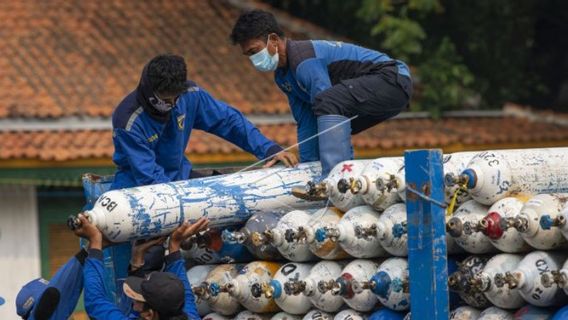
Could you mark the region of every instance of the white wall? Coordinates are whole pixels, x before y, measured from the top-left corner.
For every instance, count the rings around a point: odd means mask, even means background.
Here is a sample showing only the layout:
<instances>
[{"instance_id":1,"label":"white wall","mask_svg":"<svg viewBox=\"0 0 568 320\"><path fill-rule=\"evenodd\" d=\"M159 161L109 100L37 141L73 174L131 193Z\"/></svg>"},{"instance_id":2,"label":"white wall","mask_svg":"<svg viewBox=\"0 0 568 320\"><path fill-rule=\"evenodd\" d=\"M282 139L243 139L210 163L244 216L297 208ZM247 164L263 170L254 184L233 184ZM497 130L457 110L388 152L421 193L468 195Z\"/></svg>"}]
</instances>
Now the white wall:
<instances>
[{"instance_id":1,"label":"white wall","mask_svg":"<svg viewBox=\"0 0 568 320\"><path fill-rule=\"evenodd\" d=\"M39 239L39 222L35 186L0 186L0 296L6 300L5 304L0 307L0 319L18 319L15 309L15 298L20 289L24 284L41 275L41 267Z\"/></svg>"}]
</instances>

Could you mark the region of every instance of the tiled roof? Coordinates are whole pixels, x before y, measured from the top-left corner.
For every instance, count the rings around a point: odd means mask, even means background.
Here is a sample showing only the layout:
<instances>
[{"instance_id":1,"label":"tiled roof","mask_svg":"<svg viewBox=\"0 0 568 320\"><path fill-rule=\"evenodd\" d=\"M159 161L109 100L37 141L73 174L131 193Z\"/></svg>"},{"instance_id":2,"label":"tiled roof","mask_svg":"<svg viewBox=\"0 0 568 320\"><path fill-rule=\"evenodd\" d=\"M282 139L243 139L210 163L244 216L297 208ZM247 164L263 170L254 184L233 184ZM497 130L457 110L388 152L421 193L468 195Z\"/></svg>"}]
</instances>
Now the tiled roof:
<instances>
[{"instance_id":1,"label":"tiled roof","mask_svg":"<svg viewBox=\"0 0 568 320\"><path fill-rule=\"evenodd\" d=\"M183 55L188 65L189 77L221 100L227 101L246 113L288 113L286 99L273 83L271 74L256 72L238 48L229 43L228 36L240 9L229 2L220 0L165 0L149 1L127 0L99 1L65 0L38 1L34 0L13 1L0 1L0 68L2 75L0 79L0 118L41 118L79 115L108 117L121 98L136 87L143 64L158 53L169 52ZM304 22L289 25L296 31L288 33L297 39L315 34L322 30ZM304 34L297 32L303 28L316 31Z\"/></svg>"},{"instance_id":2,"label":"tiled roof","mask_svg":"<svg viewBox=\"0 0 568 320\"><path fill-rule=\"evenodd\" d=\"M568 131L565 125L535 121L511 116L502 117L446 118L437 121L427 118L405 119L393 119L353 137L353 142L359 155L370 157L391 154L400 154L404 149L441 147L447 152L462 150L478 150L484 148L495 148L533 146L531 147L565 145L568 141ZM52 131L0 132L0 160L21 159L31 159L47 161L61 161L85 159L110 159L113 152L111 132L106 130L85 130L83 131ZM231 162L235 154L243 154L237 147L215 136L196 130L192 135L187 151L189 158L205 155L225 155L222 161ZM296 143L295 127L292 123L280 125L264 125L258 127L266 136L285 146L290 146Z\"/></svg>"}]
</instances>

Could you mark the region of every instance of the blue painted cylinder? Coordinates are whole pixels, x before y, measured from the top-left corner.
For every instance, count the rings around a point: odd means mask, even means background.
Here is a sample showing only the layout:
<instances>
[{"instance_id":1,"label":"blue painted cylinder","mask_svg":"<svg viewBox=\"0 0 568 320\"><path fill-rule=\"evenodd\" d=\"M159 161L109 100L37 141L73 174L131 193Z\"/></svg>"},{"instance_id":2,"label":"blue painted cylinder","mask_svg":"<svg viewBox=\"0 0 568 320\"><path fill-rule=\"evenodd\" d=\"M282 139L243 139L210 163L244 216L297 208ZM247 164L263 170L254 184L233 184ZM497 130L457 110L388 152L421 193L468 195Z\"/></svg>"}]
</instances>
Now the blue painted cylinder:
<instances>
[{"instance_id":1,"label":"blue painted cylinder","mask_svg":"<svg viewBox=\"0 0 568 320\"><path fill-rule=\"evenodd\" d=\"M565 306L556 312L551 319L552 320L563 320L568 319L568 306Z\"/></svg>"},{"instance_id":2,"label":"blue painted cylinder","mask_svg":"<svg viewBox=\"0 0 568 320\"><path fill-rule=\"evenodd\" d=\"M406 314L406 312L398 312L385 308L383 308L373 313L369 316L368 320L403 320Z\"/></svg>"}]
</instances>

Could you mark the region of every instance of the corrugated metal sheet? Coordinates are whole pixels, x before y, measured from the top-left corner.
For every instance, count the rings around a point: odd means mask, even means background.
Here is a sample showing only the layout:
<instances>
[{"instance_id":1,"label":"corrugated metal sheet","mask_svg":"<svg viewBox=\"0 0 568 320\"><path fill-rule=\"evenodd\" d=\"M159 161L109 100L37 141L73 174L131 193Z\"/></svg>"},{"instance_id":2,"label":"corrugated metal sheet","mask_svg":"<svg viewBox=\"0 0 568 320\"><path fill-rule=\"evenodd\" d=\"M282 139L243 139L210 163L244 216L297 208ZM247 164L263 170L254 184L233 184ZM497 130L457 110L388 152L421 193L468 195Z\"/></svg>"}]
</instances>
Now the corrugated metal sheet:
<instances>
[{"instance_id":1,"label":"corrugated metal sheet","mask_svg":"<svg viewBox=\"0 0 568 320\"><path fill-rule=\"evenodd\" d=\"M21 287L29 281L40 276L40 259L39 232L35 186L24 186L20 187L0 186L0 296L6 300L6 304L0 307L0 319L16 319L15 298Z\"/></svg>"}]
</instances>

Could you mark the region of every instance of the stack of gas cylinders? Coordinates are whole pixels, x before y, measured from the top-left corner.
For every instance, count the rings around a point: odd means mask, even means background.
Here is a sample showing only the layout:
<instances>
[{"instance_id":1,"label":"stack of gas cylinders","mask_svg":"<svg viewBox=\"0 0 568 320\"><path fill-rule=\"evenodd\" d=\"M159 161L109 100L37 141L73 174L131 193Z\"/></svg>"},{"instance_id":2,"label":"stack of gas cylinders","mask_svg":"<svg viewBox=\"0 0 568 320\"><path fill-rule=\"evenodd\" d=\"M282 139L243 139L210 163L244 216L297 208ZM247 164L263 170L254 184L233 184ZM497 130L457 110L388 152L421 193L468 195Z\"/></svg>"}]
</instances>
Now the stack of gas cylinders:
<instances>
[{"instance_id":1,"label":"stack of gas cylinders","mask_svg":"<svg viewBox=\"0 0 568 320\"><path fill-rule=\"evenodd\" d=\"M183 253L188 265L188 274L200 313L206 319L423 319L410 313L410 273L408 262L405 166L413 166L401 157L346 161L337 165L325 180L309 186L325 193L329 197L327 203L315 202L301 210L287 208L285 204L279 210L258 212L252 215L245 224L208 230L184 243ZM443 163L447 212L446 221L451 319L568 319L568 283L568 148L551 148L452 153L444 156Z\"/></svg>"}]
</instances>

